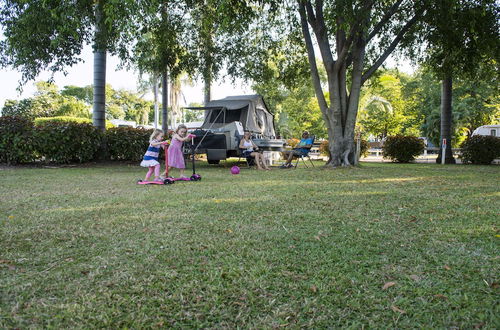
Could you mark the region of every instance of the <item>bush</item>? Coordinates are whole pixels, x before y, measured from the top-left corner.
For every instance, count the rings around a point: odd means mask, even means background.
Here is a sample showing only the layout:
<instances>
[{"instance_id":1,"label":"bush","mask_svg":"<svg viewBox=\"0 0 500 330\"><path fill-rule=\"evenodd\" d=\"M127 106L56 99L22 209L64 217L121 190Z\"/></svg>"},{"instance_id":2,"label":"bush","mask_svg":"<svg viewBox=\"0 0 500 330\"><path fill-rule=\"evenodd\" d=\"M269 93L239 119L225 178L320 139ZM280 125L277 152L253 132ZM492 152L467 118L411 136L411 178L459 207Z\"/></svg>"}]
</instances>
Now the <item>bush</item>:
<instances>
[{"instance_id":1,"label":"bush","mask_svg":"<svg viewBox=\"0 0 500 330\"><path fill-rule=\"evenodd\" d=\"M415 157L423 153L425 146L423 140L417 137L396 135L397 136L391 136L386 139L382 148L384 158L388 158L394 161L402 163L407 163L415 159Z\"/></svg>"},{"instance_id":2,"label":"bush","mask_svg":"<svg viewBox=\"0 0 500 330\"><path fill-rule=\"evenodd\" d=\"M360 151L360 155L364 157L368 156L369 144L367 140L361 139Z\"/></svg>"},{"instance_id":3,"label":"bush","mask_svg":"<svg viewBox=\"0 0 500 330\"><path fill-rule=\"evenodd\" d=\"M149 138L152 133L152 130L147 130L128 127L119 127L117 128L113 128L106 130L105 135L109 154L112 160L122 160L139 161L143 156L149 144Z\"/></svg>"},{"instance_id":4,"label":"bush","mask_svg":"<svg viewBox=\"0 0 500 330\"><path fill-rule=\"evenodd\" d=\"M54 117L41 117L35 118L35 122L34 120L35 125L40 125L49 122L65 122L82 123L93 124L92 119L79 117L63 116L58 116ZM115 127L113 124L108 121L106 121L106 128L110 128Z\"/></svg>"},{"instance_id":5,"label":"bush","mask_svg":"<svg viewBox=\"0 0 500 330\"><path fill-rule=\"evenodd\" d=\"M322 140L319 147L319 151L321 155L328 156L330 155L329 148L329 144L328 140Z\"/></svg>"},{"instance_id":6,"label":"bush","mask_svg":"<svg viewBox=\"0 0 500 330\"><path fill-rule=\"evenodd\" d=\"M329 148L329 144L328 140L323 140L320 145L319 148L320 154L328 156L330 155ZM360 155L364 157L365 157L368 155L369 145L367 140L361 139L361 150Z\"/></svg>"},{"instance_id":7,"label":"bush","mask_svg":"<svg viewBox=\"0 0 500 330\"><path fill-rule=\"evenodd\" d=\"M4 162L9 164L13 164L31 162L35 160L34 149L35 151L33 132L33 122L26 118L10 116L2 116L0 119L0 162Z\"/></svg>"},{"instance_id":8,"label":"bush","mask_svg":"<svg viewBox=\"0 0 500 330\"><path fill-rule=\"evenodd\" d=\"M291 138L286 140L286 144L292 147L293 148L294 148L299 144L300 140L295 138Z\"/></svg>"},{"instance_id":9,"label":"bush","mask_svg":"<svg viewBox=\"0 0 500 330\"><path fill-rule=\"evenodd\" d=\"M461 145L462 153L461 158L463 163L482 164L490 164L496 158L500 158L500 137L490 136L485 136L477 135L469 138Z\"/></svg>"},{"instance_id":10,"label":"bush","mask_svg":"<svg viewBox=\"0 0 500 330\"><path fill-rule=\"evenodd\" d=\"M80 123L61 121L41 121L35 128L35 135L37 142L37 150L40 155L44 157L46 161L52 161L57 163L84 162L90 161L94 159L100 149L103 135L100 130L88 123Z\"/></svg>"}]
</instances>

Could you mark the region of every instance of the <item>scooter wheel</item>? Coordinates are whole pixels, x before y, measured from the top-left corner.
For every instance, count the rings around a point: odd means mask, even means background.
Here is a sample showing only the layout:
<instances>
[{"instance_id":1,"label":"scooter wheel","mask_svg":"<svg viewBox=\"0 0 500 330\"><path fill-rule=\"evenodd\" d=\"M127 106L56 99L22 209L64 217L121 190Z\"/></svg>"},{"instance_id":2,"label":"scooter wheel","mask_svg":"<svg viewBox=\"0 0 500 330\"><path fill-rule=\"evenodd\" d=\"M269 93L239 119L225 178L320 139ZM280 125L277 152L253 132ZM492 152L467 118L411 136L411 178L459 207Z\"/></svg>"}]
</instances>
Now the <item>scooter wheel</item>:
<instances>
[{"instance_id":1,"label":"scooter wheel","mask_svg":"<svg viewBox=\"0 0 500 330\"><path fill-rule=\"evenodd\" d=\"M137 180L137 182L138 184L144 181L141 179Z\"/></svg>"},{"instance_id":2,"label":"scooter wheel","mask_svg":"<svg viewBox=\"0 0 500 330\"><path fill-rule=\"evenodd\" d=\"M173 184L175 181L172 180L167 178L167 179L164 180L164 184L167 184L165 185L169 184Z\"/></svg>"}]
</instances>

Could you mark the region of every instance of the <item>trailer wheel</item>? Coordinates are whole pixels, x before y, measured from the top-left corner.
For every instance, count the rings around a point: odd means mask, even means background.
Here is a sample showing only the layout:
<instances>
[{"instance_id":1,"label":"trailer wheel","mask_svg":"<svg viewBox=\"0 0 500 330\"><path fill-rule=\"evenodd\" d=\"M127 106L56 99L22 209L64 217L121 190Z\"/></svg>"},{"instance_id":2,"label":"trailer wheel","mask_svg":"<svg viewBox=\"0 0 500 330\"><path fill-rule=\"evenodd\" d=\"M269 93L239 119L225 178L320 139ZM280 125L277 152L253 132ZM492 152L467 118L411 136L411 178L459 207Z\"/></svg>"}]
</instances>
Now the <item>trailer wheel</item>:
<instances>
[{"instance_id":1,"label":"trailer wheel","mask_svg":"<svg viewBox=\"0 0 500 330\"><path fill-rule=\"evenodd\" d=\"M214 164L216 165L220 163L220 160L218 160L208 159L207 162L208 160L208 164Z\"/></svg>"}]
</instances>

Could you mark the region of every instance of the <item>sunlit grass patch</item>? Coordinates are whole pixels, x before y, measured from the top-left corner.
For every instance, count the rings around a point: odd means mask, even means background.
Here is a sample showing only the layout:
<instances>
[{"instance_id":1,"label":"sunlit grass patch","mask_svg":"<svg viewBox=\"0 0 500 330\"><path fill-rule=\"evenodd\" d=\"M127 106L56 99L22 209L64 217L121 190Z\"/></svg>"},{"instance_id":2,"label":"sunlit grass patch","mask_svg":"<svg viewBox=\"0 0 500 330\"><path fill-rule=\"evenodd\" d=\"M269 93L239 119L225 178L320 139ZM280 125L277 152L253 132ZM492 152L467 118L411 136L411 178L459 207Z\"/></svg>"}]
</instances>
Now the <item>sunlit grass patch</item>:
<instances>
[{"instance_id":1,"label":"sunlit grass patch","mask_svg":"<svg viewBox=\"0 0 500 330\"><path fill-rule=\"evenodd\" d=\"M378 164L363 164L360 168L331 170L304 168L264 172L243 169L239 175L229 174L229 167L198 166L203 181L179 183L169 186L139 186L134 182L145 174L142 168L131 166L104 166L81 168L2 170L0 174L0 328L33 327L223 327L268 328L281 326L322 328L327 327L453 327L466 328L480 325L493 329L498 322L498 284L499 208L498 167Z\"/></svg>"}]
</instances>

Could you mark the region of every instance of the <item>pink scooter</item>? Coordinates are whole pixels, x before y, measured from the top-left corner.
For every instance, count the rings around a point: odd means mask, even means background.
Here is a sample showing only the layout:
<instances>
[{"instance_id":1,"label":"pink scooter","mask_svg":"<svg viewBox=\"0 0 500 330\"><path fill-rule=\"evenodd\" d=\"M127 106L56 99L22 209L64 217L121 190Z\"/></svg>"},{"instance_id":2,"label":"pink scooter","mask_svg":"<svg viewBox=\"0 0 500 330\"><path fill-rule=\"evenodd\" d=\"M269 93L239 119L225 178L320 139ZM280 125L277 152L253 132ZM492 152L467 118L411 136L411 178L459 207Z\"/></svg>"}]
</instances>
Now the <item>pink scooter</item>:
<instances>
[{"instance_id":1,"label":"pink scooter","mask_svg":"<svg viewBox=\"0 0 500 330\"><path fill-rule=\"evenodd\" d=\"M188 177L182 178L175 178L168 176L168 145L165 149L165 156L166 170L166 174L167 178L166 179L172 180L172 183L176 181L198 181L202 180L200 175L195 173L195 156L194 137L196 136L191 134L191 143L190 148L191 150L192 168L193 173L192 173L191 177L187 178Z\"/></svg>"},{"instance_id":2,"label":"pink scooter","mask_svg":"<svg viewBox=\"0 0 500 330\"><path fill-rule=\"evenodd\" d=\"M176 181L171 178L168 177L160 181L147 181L139 180L138 179L137 184L146 185L151 185L149 184L157 185L161 185L174 184L175 182ZM169 143L165 142L163 144L165 147L165 159L166 169L168 173L168 152L167 154L168 148L168 144Z\"/></svg>"}]
</instances>

